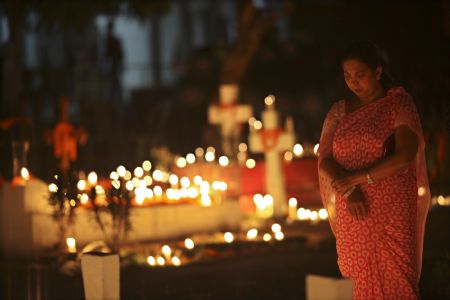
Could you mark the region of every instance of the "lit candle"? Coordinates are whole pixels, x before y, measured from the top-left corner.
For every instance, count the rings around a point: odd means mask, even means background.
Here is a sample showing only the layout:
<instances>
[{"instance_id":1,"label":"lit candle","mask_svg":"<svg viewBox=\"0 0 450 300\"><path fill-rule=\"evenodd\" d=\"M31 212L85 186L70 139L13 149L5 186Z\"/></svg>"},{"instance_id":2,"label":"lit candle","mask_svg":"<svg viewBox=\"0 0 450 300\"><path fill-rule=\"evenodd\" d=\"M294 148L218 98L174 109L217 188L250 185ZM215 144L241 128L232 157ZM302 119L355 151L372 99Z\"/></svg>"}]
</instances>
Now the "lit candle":
<instances>
[{"instance_id":1,"label":"lit candle","mask_svg":"<svg viewBox=\"0 0 450 300\"><path fill-rule=\"evenodd\" d=\"M97 184L98 178L97 174L93 171L88 174L88 180L91 185L91 186L95 186Z\"/></svg>"},{"instance_id":2,"label":"lit candle","mask_svg":"<svg viewBox=\"0 0 450 300\"><path fill-rule=\"evenodd\" d=\"M288 218L291 220L295 220L297 217L297 200L294 198L290 198L288 203L289 207L288 214Z\"/></svg>"},{"instance_id":3,"label":"lit candle","mask_svg":"<svg viewBox=\"0 0 450 300\"><path fill-rule=\"evenodd\" d=\"M26 168L22 168L21 171L21 177L26 181L30 179L29 171Z\"/></svg>"},{"instance_id":4,"label":"lit candle","mask_svg":"<svg viewBox=\"0 0 450 300\"><path fill-rule=\"evenodd\" d=\"M226 232L224 235L224 239L226 243L232 243L234 239L234 237L232 233L230 232Z\"/></svg>"},{"instance_id":5,"label":"lit candle","mask_svg":"<svg viewBox=\"0 0 450 300\"><path fill-rule=\"evenodd\" d=\"M185 240L185 247L190 250L192 250L195 246L195 245L192 239L188 238L186 239Z\"/></svg>"},{"instance_id":6,"label":"lit candle","mask_svg":"<svg viewBox=\"0 0 450 300\"><path fill-rule=\"evenodd\" d=\"M76 253L77 251L76 246L76 242L75 238L71 237L66 239L67 249L69 253Z\"/></svg>"},{"instance_id":7,"label":"lit candle","mask_svg":"<svg viewBox=\"0 0 450 300\"><path fill-rule=\"evenodd\" d=\"M171 248L167 245L164 245L162 248L162 253L164 256L166 260L170 260L171 256L172 256L172 252Z\"/></svg>"}]
</instances>

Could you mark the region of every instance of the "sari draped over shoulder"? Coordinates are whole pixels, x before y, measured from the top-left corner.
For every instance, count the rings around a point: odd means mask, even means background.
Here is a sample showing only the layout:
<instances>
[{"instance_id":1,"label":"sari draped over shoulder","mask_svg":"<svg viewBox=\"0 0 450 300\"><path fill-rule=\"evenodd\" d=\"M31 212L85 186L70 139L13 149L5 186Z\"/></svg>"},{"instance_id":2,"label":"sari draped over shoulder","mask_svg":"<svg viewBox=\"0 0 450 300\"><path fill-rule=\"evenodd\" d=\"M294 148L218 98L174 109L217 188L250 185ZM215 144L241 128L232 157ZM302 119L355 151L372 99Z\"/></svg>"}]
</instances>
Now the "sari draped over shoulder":
<instances>
[{"instance_id":1,"label":"sari draped over shoulder","mask_svg":"<svg viewBox=\"0 0 450 300\"><path fill-rule=\"evenodd\" d=\"M402 87L394 87L387 91L386 96L349 113L345 113L345 100L338 101L332 107L326 117L323 127L318 152L320 165L324 159L331 156L342 167L347 170L364 170L386 156L385 142L393 135L396 128L403 125L407 126L418 136L419 146L415 159L408 168L369 185L365 184L360 186L368 205L369 215L364 221L356 221L348 214L346 200L335 194L331 186L331 179L319 171L319 180L323 205L328 210L331 227L336 238L339 268L344 276L352 278L354 285L353 299L418 299L418 282L420 274L425 223L430 201L430 194L426 169L424 150L425 146L420 120L412 98Z\"/></svg>"}]
</instances>

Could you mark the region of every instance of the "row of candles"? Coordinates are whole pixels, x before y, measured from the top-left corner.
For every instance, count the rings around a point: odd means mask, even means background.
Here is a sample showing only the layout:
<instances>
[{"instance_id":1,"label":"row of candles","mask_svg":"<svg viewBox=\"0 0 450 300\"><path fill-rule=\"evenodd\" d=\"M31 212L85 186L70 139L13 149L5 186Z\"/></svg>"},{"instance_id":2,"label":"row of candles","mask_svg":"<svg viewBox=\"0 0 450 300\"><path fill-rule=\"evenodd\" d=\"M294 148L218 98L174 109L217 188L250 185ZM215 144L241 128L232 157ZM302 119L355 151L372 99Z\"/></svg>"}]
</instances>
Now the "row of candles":
<instances>
[{"instance_id":1,"label":"row of candles","mask_svg":"<svg viewBox=\"0 0 450 300\"><path fill-rule=\"evenodd\" d=\"M205 180L200 176L196 176L192 179L185 176L180 178L176 175L156 169L151 171L152 164L148 161L144 161L141 167L135 168L133 174L123 166L119 166L116 171L110 172L110 182L113 188L118 189L123 185L127 191L134 194L134 201L136 205L143 205L145 201L164 202L171 202L181 200L198 200L202 206L208 206L212 205L213 201L220 202L229 186L223 181L216 180L211 183ZM106 199L105 186L98 184L98 175L94 172L89 172L87 180L83 177L78 181L77 186L79 192L78 197L80 201L81 205L87 205L89 201L89 196L94 188L96 205L106 205ZM54 182L48 185L49 192L55 193L58 191L58 187Z\"/></svg>"},{"instance_id":2,"label":"row of candles","mask_svg":"<svg viewBox=\"0 0 450 300\"><path fill-rule=\"evenodd\" d=\"M256 242L259 241L269 242L276 241L282 241L285 237L280 224L273 223L270 231L259 232L258 229L254 228L248 230L245 235L239 233L225 232L219 235L220 236L217 240L217 234L211 235L214 238L204 239L197 244L190 238L186 238L183 243L184 247L181 248L167 245L164 245L152 255L147 256L146 260L149 266L167 266L165 265L179 266L188 262L188 258L183 258L183 251L192 252L198 244L213 243L219 243L231 244L238 241ZM67 249L68 253L78 253L75 237L70 237L66 239Z\"/></svg>"},{"instance_id":3,"label":"row of candles","mask_svg":"<svg viewBox=\"0 0 450 300\"><path fill-rule=\"evenodd\" d=\"M249 229L244 236L238 233L226 232L221 234L219 239L212 242L231 244L235 242L242 241L252 242L261 241L267 242L284 240L285 236L280 225L276 223L271 226L271 232L264 232L260 233L256 228ZM182 251L179 248L174 251L167 245L165 245L153 255L147 257L147 262L150 267L170 265L179 266L189 261L181 256ZM184 248L188 251L193 251L196 245L194 241L190 238L184 240Z\"/></svg>"},{"instance_id":4,"label":"row of candles","mask_svg":"<svg viewBox=\"0 0 450 300\"><path fill-rule=\"evenodd\" d=\"M206 151L202 148L197 148L193 153L189 153L185 156L180 156L176 157L175 161L175 165L179 168L183 168L187 166L196 162L206 162L213 163L216 159L216 152L214 147L208 147ZM238 147L237 159L240 164L244 165L248 168L254 168L256 165L256 161L252 158L248 158L248 145L245 143L240 143ZM284 159L288 162L292 161L294 157L302 157L307 151L301 144L297 143L293 147L292 151L286 151L284 154ZM228 166L230 162L229 157L222 155L217 160L218 164L223 167ZM320 144L316 144L312 149L314 155L316 155ZM308 149L310 147L305 147Z\"/></svg>"}]
</instances>

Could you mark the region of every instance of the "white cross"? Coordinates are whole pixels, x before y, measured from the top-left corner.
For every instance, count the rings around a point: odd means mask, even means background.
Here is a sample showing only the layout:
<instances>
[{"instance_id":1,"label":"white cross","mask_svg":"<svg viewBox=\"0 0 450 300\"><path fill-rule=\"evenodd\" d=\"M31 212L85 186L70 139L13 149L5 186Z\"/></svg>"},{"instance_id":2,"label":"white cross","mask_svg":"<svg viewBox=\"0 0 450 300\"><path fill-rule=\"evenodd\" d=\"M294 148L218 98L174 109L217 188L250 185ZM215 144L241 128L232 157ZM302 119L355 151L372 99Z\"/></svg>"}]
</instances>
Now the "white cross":
<instances>
[{"instance_id":1,"label":"white cross","mask_svg":"<svg viewBox=\"0 0 450 300\"><path fill-rule=\"evenodd\" d=\"M293 148L295 141L295 135L291 118L286 121L286 128L284 131L278 124L278 114L274 108L275 97L271 95L265 98L266 109L262 113L263 130L257 131L251 128L249 138L249 145L252 152L265 154L265 176L266 192L270 194L274 200L274 216L277 218L286 216L288 209L286 197L286 191L283 168L282 152Z\"/></svg>"},{"instance_id":2,"label":"white cross","mask_svg":"<svg viewBox=\"0 0 450 300\"><path fill-rule=\"evenodd\" d=\"M220 86L219 92L220 96L220 105L214 105L209 107L208 116L209 122L216 125L221 125L222 150L224 154L231 158L233 158L237 152L239 141L240 143L241 128L240 123L245 123L254 114L250 105L238 105L237 101L239 93L239 86L236 84L225 84Z\"/></svg>"}]
</instances>

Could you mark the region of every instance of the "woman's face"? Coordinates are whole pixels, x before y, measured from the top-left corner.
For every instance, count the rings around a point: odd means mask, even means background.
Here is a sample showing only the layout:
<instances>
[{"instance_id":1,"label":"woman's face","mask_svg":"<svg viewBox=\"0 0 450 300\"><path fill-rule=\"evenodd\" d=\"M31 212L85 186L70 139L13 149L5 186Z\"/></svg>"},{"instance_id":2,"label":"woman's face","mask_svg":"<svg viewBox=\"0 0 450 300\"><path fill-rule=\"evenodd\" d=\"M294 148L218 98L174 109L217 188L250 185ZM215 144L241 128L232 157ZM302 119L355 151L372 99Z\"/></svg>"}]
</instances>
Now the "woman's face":
<instances>
[{"instance_id":1,"label":"woman's face","mask_svg":"<svg viewBox=\"0 0 450 300\"><path fill-rule=\"evenodd\" d=\"M381 77L382 67L380 66L373 70L363 62L357 59L347 59L342 64L344 74L344 78L349 89L355 94L362 100L372 100L372 97L377 94L381 86L379 81Z\"/></svg>"}]
</instances>

